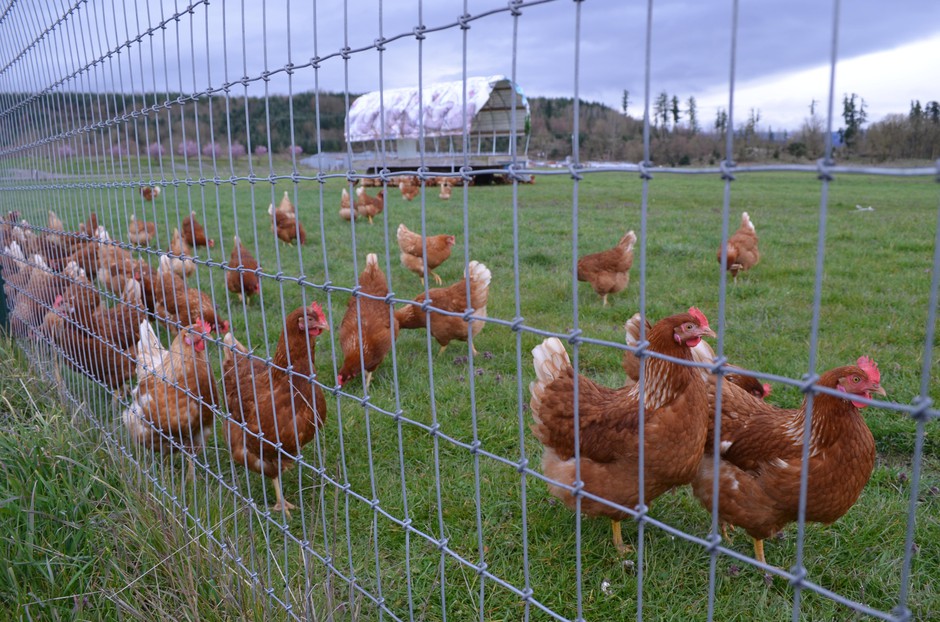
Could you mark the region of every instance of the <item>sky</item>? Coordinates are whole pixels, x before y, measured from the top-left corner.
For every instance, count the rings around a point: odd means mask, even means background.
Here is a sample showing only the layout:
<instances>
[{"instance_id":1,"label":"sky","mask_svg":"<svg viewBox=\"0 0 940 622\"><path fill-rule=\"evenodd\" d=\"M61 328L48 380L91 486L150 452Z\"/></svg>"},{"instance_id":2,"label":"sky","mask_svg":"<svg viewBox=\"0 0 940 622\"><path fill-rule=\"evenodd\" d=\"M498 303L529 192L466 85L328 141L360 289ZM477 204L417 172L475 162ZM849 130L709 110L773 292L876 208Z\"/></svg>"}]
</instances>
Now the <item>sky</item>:
<instances>
[{"instance_id":1,"label":"sky","mask_svg":"<svg viewBox=\"0 0 940 622\"><path fill-rule=\"evenodd\" d=\"M60 89L195 92L272 70L270 78L232 87L235 95L325 90L355 93L456 79L464 75L513 75L529 96L579 97L620 108L624 89L630 92L629 114L642 117L646 63L647 3L624 0L558 0L522 6L514 19L505 0L398 0L294 1L216 0L198 3L178 20L174 19L182 0L94 0L81 4L45 37L38 36L61 17L54 3L16 3L0 21L0 85L0 91ZM834 12L832 3L816 0L740 0L735 59L734 125L743 123L752 109L759 111L761 128L796 129L808 115L813 100L824 118L828 107ZM912 99L940 101L940 4L937 0L843 0L839 8L834 127L839 127L842 96L856 92L865 101L870 122L892 113L907 113ZM700 125L711 126L718 108L728 108L733 3L725 0L662 0L653 3L649 77L652 100L662 90L684 102L696 96ZM305 65L318 56L319 71L307 66L286 74L286 64ZM464 12L472 17L465 31L453 25ZM373 47L381 35L389 40L382 55ZM422 22L429 30L420 42L413 33ZM341 56L342 48L349 47L348 61Z\"/></svg>"}]
</instances>

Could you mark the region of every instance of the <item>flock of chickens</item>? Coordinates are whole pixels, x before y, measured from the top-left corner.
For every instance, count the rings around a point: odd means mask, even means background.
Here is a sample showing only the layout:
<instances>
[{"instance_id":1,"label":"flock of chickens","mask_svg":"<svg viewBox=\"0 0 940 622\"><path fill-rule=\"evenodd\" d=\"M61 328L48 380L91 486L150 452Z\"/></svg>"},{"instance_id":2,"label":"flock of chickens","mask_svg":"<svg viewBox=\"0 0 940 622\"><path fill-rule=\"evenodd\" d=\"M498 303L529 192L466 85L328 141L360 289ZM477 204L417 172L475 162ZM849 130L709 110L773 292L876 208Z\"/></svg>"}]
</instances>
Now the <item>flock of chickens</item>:
<instances>
[{"instance_id":1,"label":"flock of chickens","mask_svg":"<svg viewBox=\"0 0 940 622\"><path fill-rule=\"evenodd\" d=\"M231 416L224 421L225 439L235 462L272 480L277 501L272 510L290 512L278 479L326 420L327 406L315 365L315 340L331 326L317 301L291 311L283 320L281 334L270 362L255 356L233 335L209 296L187 281L195 268L193 247L214 245L192 213L170 234L170 253L160 253L157 269L113 240L94 214L71 232L53 212L40 234L13 211L0 222L0 257L14 335L54 342L67 363L123 396L136 378L121 418L134 440L158 452L172 445L200 454L214 428L214 412L224 401ZM771 389L745 373L710 374L715 355L702 337L715 336L704 314L694 308L649 325L637 314L626 323L627 345L646 345L640 357L624 352L625 383L613 389L575 375L562 341L550 337L532 351L536 378L530 385L532 433L544 447L541 469L553 482L549 491L572 509L611 519L616 548L626 552L619 524L639 502L639 429L642 416L645 444L643 501L647 505L667 491L687 484L706 509L711 510L714 479L718 479L720 524L743 529L753 538L756 558L764 562L762 541L797 518L807 404L791 411L766 402ZM491 273L484 264L471 260L461 281L427 291L434 308L428 311L423 294L394 310L387 301L388 285L375 254L369 254L338 331L344 359L335 379L340 387L363 372L366 390L400 330L427 327L444 350L452 340L472 341L484 326ZM812 396L806 520L830 523L844 514L855 502L873 472L875 441L858 411L873 394L884 395L876 363L863 356L856 363L824 372L816 383L829 391ZM612 249L579 259L577 279L589 282L602 300L627 288L636 236L631 230ZM401 224L396 231L402 264L420 277L443 281L432 271L449 258L456 239L453 235L421 236ZM260 292L260 264L236 236L226 271L227 289L248 302ZM759 262L758 237L746 212L739 228L717 255L734 277ZM272 231L282 242L305 244L306 234L287 193L278 206L269 207ZM360 186L354 204L344 188L340 212L343 218L373 218L384 210L384 194L372 198ZM145 247L157 235L157 225L131 218L127 241ZM210 367L207 344L212 332L222 336L221 391ZM714 413L720 396L719 472L714 472ZM168 348L162 344L151 322L161 325L173 338ZM117 301L110 307L103 303L95 281ZM160 194L157 187L141 190L148 201ZM411 192L409 182L399 181L403 196ZM672 359L705 364L699 367L677 364ZM442 199L450 196L449 185L441 184ZM575 435L575 392L579 430Z\"/></svg>"},{"instance_id":2,"label":"flock of chickens","mask_svg":"<svg viewBox=\"0 0 940 622\"><path fill-rule=\"evenodd\" d=\"M810 415L806 398L799 409L783 409L766 402L771 387L744 373L724 373L721 380L706 367L691 367L646 354L641 359L627 349L624 354L625 384L616 388L603 387L583 375L577 380L562 341L550 337L532 351L536 380L530 383L532 431L544 447L541 470L551 479L550 492L572 508L588 515L610 517L615 545L622 554L629 551L622 538L620 524L641 501L639 486L640 418L644 425L644 482L642 500L645 506L667 491L688 484L703 507L711 512L716 477L719 497L718 514L724 536L729 527L741 527L753 538L755 558L766 564L762 541L798 519L805 422L810 417L806 520L830 524L846 513L859 497L875 466L875 442L859 410L873 394L885 395L876 363L864 355L853 364L823 372L815 383L829 391L813 395ZM704 314L694 307L650 325L637 314L626 322L626 344L638 348L645 332L646 351L708 366L715 363L715 353L702 337L715 336ZM630 230L613 249L579 259L577 279L589 282L602 299L627 287L636 236ZM716 256L734 277L756 265L760 257L755 227L745 211L740 226ZM720 398L719 471L715 472L715 411ZM577 391L578 436L574 436L576 385Z\"/></svg>"}]
</instances>

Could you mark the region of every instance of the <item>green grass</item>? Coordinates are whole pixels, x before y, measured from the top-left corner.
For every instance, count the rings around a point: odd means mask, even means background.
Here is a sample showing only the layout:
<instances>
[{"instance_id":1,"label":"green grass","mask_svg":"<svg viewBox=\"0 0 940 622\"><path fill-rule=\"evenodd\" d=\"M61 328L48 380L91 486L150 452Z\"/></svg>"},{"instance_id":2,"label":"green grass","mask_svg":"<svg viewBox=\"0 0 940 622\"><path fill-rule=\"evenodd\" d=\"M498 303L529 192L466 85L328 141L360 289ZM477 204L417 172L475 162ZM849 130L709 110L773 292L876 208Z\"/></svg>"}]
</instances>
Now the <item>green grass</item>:
<instances>
[{"instance_id":1,"label":"green grass","mask_svg":"<svg viewBox=\"0 0 940 622\"><path fill-rule=\"evenodd\" d=\"M525 533L533 597L567 618L575 617L575 517L548 495L544 484L490 458L482 457L374 411L366 413L355 400L331 398L322 440L305 448L305 459L396 517L404 517L403 468L409 517L415 529L439 538L442 528L451 549L475 563L482 553L491 573L520 588L524 587L522 556ZM844 176L831 184L817 366L821 371L870 354L879 364L890 399L906 405L918 395L925 336L938 194L935 180ZM731 228L736 228L742 209L750 212L761 239L761 264L727 289L726 354L736 364L798 379L809 361L820 185L812 175L742 174L732 187ZM430 425L436 416L441 432L466 444L478 438L484 450L517 462L523 453L537 469L540 449L519 417L515 332L489 324L479 338L472 395L464 344L454 343L441 357L422 331L403 331L397 346L397 394L390 356L375 374L370 399L375 406ZM415 618L441 619L440 582L445 582L447 618L461 620L478 618L480 583L476 573L448 557L442 578L438 550L374 512L368 505L323 484L307 469L284 476L286 498L305 507L288 522L290 533L321 553L328 550L337 568L373 594L380 584L389 609L408 618L407 553ZM896 606L916 426L896 412L872 408L864 412L878 444L879 465L857 505L833 526L808 525L805 562L811 581L885 611ZM337 217L342 179L323 184L323 237L320 231L320 191L317 182L300 183L296 197L310 242L303 248L276 246L264 213L273 195L269 184L168 189L145 215L164 226L195 210L218 241L210 259L226 262L235 226L267 271L350 287L355 276L350 225ZM312 557L204 473L193 483L181 482L182 462L138 455L144 470L168 488L165 494L145 482L139 486L163 504L173 495L275 588L275 594L320 617L337 610L341 619L377 619L377 609L359 594L353 596ZM697 305L717 324L719 270L714 256L719 244L724 183L715 177L657 175L649 189L646 293L648 314L655 319ZM528 325L557 332L573 328L571 179L555 175L519 189L520 314ZM429 192L426 210L428 232L457 234L455 255L437 271L447 284L461 277L464 245L493 272L488 315L508 320L514 317L512 189L508 187L469 188L470 232L463 230L462 191L446 204ZM702 619L708 602L708 556L701 548L651 528L646 531L643 600L646 619ZM201 266L199 286L213 293L238 338L264 352L280 335L280 317L305 301L320 300L338 327L348 296L266 279L261 304L245 308L226 294L222 270ZM617 619L636 615L636 569L616 556L606 520L585 519L581 538L584 614L587 619ZM609 248L628 228L639 229L642 184L633 174L588 174L579 185L579 254ZM932 543L940 537L936 424L928 426L910 602L917 619L930 619L940 611L940 554ZM793 591L781 580L766 583L759 572L721 557L718 562L716 620L780 619L788 616ZM394 232L399 222L420 230L420 202L405 203L394 190L383 221L355 224L358 266L371 251L383 256L389 239L393 291L401 298L420 293L419 280L398 263ZM621 343L623 322L637 309L640 278L637 259L630 287L605 308L586 284L578 288L579 326L587 336ZM685 489L656 501L651 515L696 536L706 536L710 519ZM220 432L205 458L224 483L262 505L274 496L257 475L232 467ZM587 345L581 349L581 371L610 386L621 381L620 351ZM487 580L483 610L484 619L520 619L525 606L513 593ZM125 227L123 205L134 205L132 190L96 198L99 216L116 237ZM319 340L317 363L321 379L330 385L341 360L337 330ZM850 619L852 612L821 597L804 592L804 620ZM172 596L200 604L240 602L220 585L203 587L201 574L190 590ZM765 547L769 563L788 568L796 558L795 527ZM521 336L522 402L532 376L530 351L541 339L524 331ZM100 427L121 432L107 397L98 397L95 419ZM795 407L801 399L798 390L776 385L772 402ZM190 517L164 529L164 536L199 529ZM940 399L936 362L931 369L930 398ZM750 555L750 539L739 533L731 546ZM274 200L293 186L282 182L273 189ZM78 431L55 426L63 440ZM137 482L133 467L126 467L124 480ZM856 212L855 204L873 205L875 212ZM528 523L522 523L523 486ZM215 563L203 553L194 564ZM346 389L362 394L356 380ZM480 486L479 518L474 495ZM549 619L533 609L533 620ZM172 506L162 520L180 512Z\"/></svg>"}]
</instances>

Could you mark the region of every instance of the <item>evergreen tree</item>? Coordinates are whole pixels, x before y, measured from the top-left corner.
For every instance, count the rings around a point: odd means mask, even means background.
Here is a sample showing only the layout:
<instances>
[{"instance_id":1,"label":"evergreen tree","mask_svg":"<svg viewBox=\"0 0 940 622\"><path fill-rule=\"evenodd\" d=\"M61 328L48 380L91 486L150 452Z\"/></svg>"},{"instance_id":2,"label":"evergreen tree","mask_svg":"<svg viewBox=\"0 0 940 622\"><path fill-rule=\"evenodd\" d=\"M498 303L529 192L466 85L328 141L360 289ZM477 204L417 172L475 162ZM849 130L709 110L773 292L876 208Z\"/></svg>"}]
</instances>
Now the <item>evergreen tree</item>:
<instances>
[{"instance_id":1,"label":"evergreen tree","mask_svg":"<svg viewBox=\"0 0 940 622\"><path fill-rule=\"evenodd\" d=\"M679 101L677 96L673 95L671 102L671 112L673 123L673 130L677 129L679 121L680 116Z\"/></svg>"},{"instance_id":2,"label":"evergreen tree","mask_svg":"<svg viewBox=\"0 0 940 622\"><path fill-rule=\"evenodd\" d=\"M694 96L690 96L687 102L687 116L689 120L689 126L691 134L697 134L700 129L697 119L697 104Z\"/></svg>"}]
</instances>

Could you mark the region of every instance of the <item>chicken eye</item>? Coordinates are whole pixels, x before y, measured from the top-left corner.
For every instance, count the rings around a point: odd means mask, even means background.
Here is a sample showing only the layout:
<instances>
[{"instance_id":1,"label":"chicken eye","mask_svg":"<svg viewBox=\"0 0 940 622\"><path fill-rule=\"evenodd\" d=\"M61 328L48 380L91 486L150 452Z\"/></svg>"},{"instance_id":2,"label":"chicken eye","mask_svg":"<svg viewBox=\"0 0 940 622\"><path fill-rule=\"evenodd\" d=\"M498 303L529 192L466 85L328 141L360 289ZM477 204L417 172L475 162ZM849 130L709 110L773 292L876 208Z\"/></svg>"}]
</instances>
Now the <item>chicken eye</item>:
<instances>
[{"instance_id":1,"label":"chicken eye","mask_svg":"<svg viewBox=\"0 0 940 622\"><path fill-rule=\"evenodd\" d=\"M856 376L853 377L853 382L855 383L859 383L860 381L860 377L856 375Z\"/></svg>"}]
</instances>

